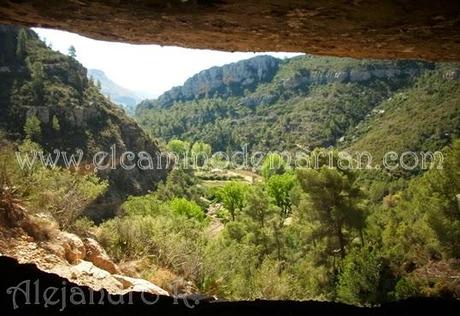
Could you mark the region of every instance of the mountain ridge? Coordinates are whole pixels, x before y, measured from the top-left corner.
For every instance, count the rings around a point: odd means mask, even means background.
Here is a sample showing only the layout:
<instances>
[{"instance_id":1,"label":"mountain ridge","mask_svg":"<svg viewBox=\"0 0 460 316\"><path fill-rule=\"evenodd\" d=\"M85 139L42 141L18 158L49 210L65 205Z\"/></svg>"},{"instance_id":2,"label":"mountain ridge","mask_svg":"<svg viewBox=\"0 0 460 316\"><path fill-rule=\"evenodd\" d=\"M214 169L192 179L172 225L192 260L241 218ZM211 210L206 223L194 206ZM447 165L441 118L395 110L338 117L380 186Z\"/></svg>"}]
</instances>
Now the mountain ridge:
<instances>
[{"instance_id":1,"label":"mountain ridge","mask_svg":"<svg viewBox=\"0 0 460 316\"><path fill-rule=\"evenodd\" d=\"M234 94L239 95L243 93L245 89L253 90L257 84L270 81L276 71L281 60L277 58L267 55L263 55L220 66L215 66L201 71L186 80L182 86L176 86L160 95L157 99L143 101L138 106L149 108L157 106L162 108L170 106L176 101L188 101L205 96L221 96L226 97Z\"/></svg>"},{"instance_id":2,"label":"mountain ridge","mask_svg":"<svg viewBox=\"0 0 460 316\"><path fill-rule=\"evenodd\" d=\"M145 93L140 92L129 89L124 87L110 79L103 70L97 69L88 69L88 78L93 78L93 80L100 83L101 87L101 92L106 96L113 102L121 106L129 113L127 114L134 114L135 106L145 98Z\"/></svg>"},{"instance_id":3,"label":"mountain ridge","mask_svg":"<svg viewBox=\"0 0 460 316\"><path fill-rule=\"evenodd\" d=\"M25 126L28 120L35 118L38 124L33 140L41 145L45 151L51 153L56 149L74 154L78 148L83 150L83 163L92 164L95 154L102 151L111 153L111 146L116 146L118 152L129 151L137 152L146 151L155 159L159 149L158 144L149 137L140 127L135 120L127 116L125 112L102 95L98 88L87 78L87 70L75 59L52 50L43 43L34 31L20 27L0 25L0 42L3 46L0 50L0 112L0 127L12 140L21 141L26 138ZM141 171L136 168L129 170L117 168L113 170L104 170L97 172L100 177L109 181L109 190L94 206L96 217L112 216L117 210L117 205L129 195L145 194L167 175L167 169Z\"/></svg>"},{"instance_id":4,"label":"mountain ridge","mask_svg":"<svg viewBox=\"0 0 460 316\"><path fill-rule=\"evenodd\" d=\"M177 137L191 142L206 141L217 151L239 150L247 143L249 150L294 150L299 144L306 148L337 146L342 148L346 145L353 149L359 149L352 143L358 139L359 124L375 114L374 107L385 111L386 101L395 97L401 92L418 89L420 93L430 94L430 80L441 85L458 81L460 71L458 65L408 60L395 61L375 60L363 60L305 55L282 60L257 55L258 62L251 65L275 63L263 80L251 80L259 70L251 69L250 85L245 85L244 72L238 72L239 68L226 66L207 69L189 78L183 86L173 88L154 100L145 100L137 106L136 120L154 137L168 141ZM443 124L444 133L449 133L449 139L439 140L437 147L445 145L460 132L454 119L449 121L453 127ZM221 77L209 74L224 74L224 69L233 70L237 79L230 90ZM441 102L444 111L455 118L455 102ZM429 113L425 111L420 117L431 128L435 123L429 119ZM453 94L441 96L445 99L455 99L458 89L454 83L451 87ZM419 142L426 138L419 128L413 142ZM235 63L245 70L252 59ZM408 142L401 147L416 148ZM397 124L411 124L410 119L406 121ZM426 88L419 90L420 84ZM262 74L268 68L262 68ZM371 145L372 150L379 150ZM392 143L389 137L387 143Z\"/></svg>"}]
</instances>

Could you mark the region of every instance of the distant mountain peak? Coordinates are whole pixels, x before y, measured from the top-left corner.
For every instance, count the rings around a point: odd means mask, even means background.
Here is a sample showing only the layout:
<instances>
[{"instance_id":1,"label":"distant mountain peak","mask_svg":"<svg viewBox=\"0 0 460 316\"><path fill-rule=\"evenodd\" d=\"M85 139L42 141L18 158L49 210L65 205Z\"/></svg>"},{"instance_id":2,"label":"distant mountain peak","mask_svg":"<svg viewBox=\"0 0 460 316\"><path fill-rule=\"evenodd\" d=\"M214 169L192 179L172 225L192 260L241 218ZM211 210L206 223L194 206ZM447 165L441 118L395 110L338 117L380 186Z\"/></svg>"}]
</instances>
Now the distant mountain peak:
<instances>
[{"instance_id":1,"label":"distant mountain peak","mask_svg":"<svg viewBox=\"0 0 460 316\"><path fill-rule=\"evenodd\" d=\"M135 106L143 99L142 94L123 87L112 80L107 76L103 70L97 69L88 69L88 77L91 77L95 80L99 81L101 85L101 91L104 95L108 97L115 103L121 106L126 109L128 113L133 113Z\"/></svg>"}]
</instances>

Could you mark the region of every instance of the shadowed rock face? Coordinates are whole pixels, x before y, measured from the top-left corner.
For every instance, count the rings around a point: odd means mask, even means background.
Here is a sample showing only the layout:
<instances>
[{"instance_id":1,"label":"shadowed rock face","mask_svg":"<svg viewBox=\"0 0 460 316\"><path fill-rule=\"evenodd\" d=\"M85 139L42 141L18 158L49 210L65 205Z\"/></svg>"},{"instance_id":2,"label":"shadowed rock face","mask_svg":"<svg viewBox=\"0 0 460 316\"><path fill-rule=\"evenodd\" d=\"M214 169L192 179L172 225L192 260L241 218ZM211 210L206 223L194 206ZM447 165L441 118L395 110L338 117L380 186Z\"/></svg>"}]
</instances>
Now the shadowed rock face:
<instances>
[{"instance_id":1,"label":"shadowed rock face","mask_svg":"<svg viewBox=\"0 0 460 316\"><path fill-rule=\"evenodd\" d=\"M460 2L456 0L433 1L429 0L383 0L377 1L355 0L351 1L315 0L310 1L296 0L169 0L129 1L109 0L87 1L36 0L35 1L0 1L0 23L8 23L57 28L79 33L97 39L139 43L151 43L233 51L291 51L363 58L418 58L434 60L460 60Z\"/></svg>"},{"instance_id":2,"label":"shadowed rock face","mask_svg":"<svg viewBox=\"0 0 460 316\"><path fill-rule=\"evenodd\" d=\"M291 301L267 301L261 300L242 302L212 301L212 298L196 295L178 298L137 292L128 293L124 295L114 295L108 296L106 290L96 291L92 290L85 286L80 286L56 275L41 271L33 264L19 264L15 259L0 256L0 270L3 276L0 282L0 303L4 314L25 315L32 315L44 312L48 315L61 314L90 315L152 315L282 315L286 314L293 315L418 315L445 314L449 311L459 310L460 301L436 298L416 298L404 301L384 304L378 307L370 308L359 307L330 302L308 301L301 302ZM49 305L44 306L46 301Z\"/></svg>"}]
</instances>

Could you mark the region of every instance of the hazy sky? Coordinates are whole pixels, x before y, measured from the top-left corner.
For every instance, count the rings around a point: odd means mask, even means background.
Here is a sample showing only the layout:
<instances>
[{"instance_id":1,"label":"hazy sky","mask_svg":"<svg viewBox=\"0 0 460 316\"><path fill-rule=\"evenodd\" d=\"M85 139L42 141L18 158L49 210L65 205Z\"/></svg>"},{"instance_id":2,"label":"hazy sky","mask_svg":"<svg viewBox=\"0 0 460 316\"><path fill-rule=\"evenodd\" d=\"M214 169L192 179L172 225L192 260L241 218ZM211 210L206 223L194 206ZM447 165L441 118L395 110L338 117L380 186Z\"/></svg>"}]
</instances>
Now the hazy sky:
<instances>
[{"instance_id":1,"label":"hazy sky","mask_svg":"<svg viewBox=\"0 0 460 316\"><path fill-rule=\"evenodd\" d=\"M147 92L152 96L158 95L174 86L181 85L187 78L200 71L209 67L222 65L240 60L249 58L259 54L268 54L281 58L294 56L299 54L285 53L245 53L239 52L233 53L208 50L187 49L178 47L153 45L134 45L122 43L100 41L91 39L72 33L54 30L34 28L41 38L52 44L52 48L66 54L70 45L76 46L77 58L86 68L93 68L103 70L109 78L124 87L134 90Z\"/></svg>"}]
</instances>

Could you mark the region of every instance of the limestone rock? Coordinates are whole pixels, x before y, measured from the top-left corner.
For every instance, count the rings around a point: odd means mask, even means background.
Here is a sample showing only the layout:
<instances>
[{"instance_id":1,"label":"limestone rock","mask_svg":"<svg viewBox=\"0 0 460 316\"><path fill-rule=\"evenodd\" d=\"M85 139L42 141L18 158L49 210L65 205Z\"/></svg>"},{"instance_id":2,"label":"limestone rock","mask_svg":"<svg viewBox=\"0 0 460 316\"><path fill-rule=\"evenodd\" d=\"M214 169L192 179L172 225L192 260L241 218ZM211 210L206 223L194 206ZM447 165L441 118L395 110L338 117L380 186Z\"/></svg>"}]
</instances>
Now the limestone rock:
<instances>
[{"instance_id":1,"label":"limestone rock","mask_svg":"<svg viewBox=\"0 0 460 316\"><path fill-rule=\"evenodd\" d=\"M116 264L109 257L104 249L100 246L98 242L91 238L86 238L83 240L86 250L86 255L85 260L92 262L96 266L109 272L113 274L120 274L120 271Z\"/></svg>"},{"instance_id":2,"label":"limestone rock","mask_svg":"<svg viewBox=\"0 0 460 316\"><path fill-rule=\"evenodd\" d=\"M59 243L65 250L65 259L70 263L76 263L80 260L84 260L86 253L86 249L81 239L77 235L66 232L61 232L57 235L56 239Z\"/></svg>"},{"instance_id":3,"label":"limestone rock","mask_svg":"<svg viewBox=\"0 0 460 316\"><path fill-rule=\"evenodd\" d=\"M129 277L121 275L113 275L113 277L123 284L123 287L128 291L142 292L146 292L154 294L169 296L169 293L161 288L146 280L134 278Z\"/></svg>"},{"instance_id":4,"label":"limestone rock","mask_svg":"<svg viewBox=\"0 0 460 316\"><path fill-rule=\"evenodd\" d=\"M222 66L223 67L214 67L204 70L190 78L185 82L183 86L175 87L161 95L155 103L156 106L163 107L171 106L175 101L186 101L195 99L206 96L216 96L227 97L233 95L242 95L246 89L253 90L258 84L270 81L278 69L280 60L270 56L258 56L253 58Z\"/></svg>"},{"instance_id":5,"label":"limestone rock","mask_svg":"<svg viewBox=\"0 0 460 316\"><path fill-rule=\"evenodd\" d=\"M51 6L47 1L22 0L18 1L3 1L0 5L0 22L63 29L98 39L120 41L141 44L155 44L234 51L281 51L304 52L313 54L356 57L361 58L419 58L437 60L460 60L460 32L459 23L460 7L457 0L431 1L397 1L391 0L369 1L341 1L319 0L311 1L289 0L277 0L255 1L251 0L195 1L176 0L166 1L124 1L116 0L94 1L85 0L71 1L53 1Z\"/></svg>"},{"instance_id":6,"label":"limestone rock","mask_svg":"<svg viewBox=\"0 0 460 316\"><path fill-rule=\"evenodd\" d=\"M102 280L110 277L111 275L109 272L96 266L91 262L81 260L77 265L75 265L72 269L72 270L77 276L83 274L87 274L85 275L91 276L99 280Z\"/></svg>"}]
</instances>

